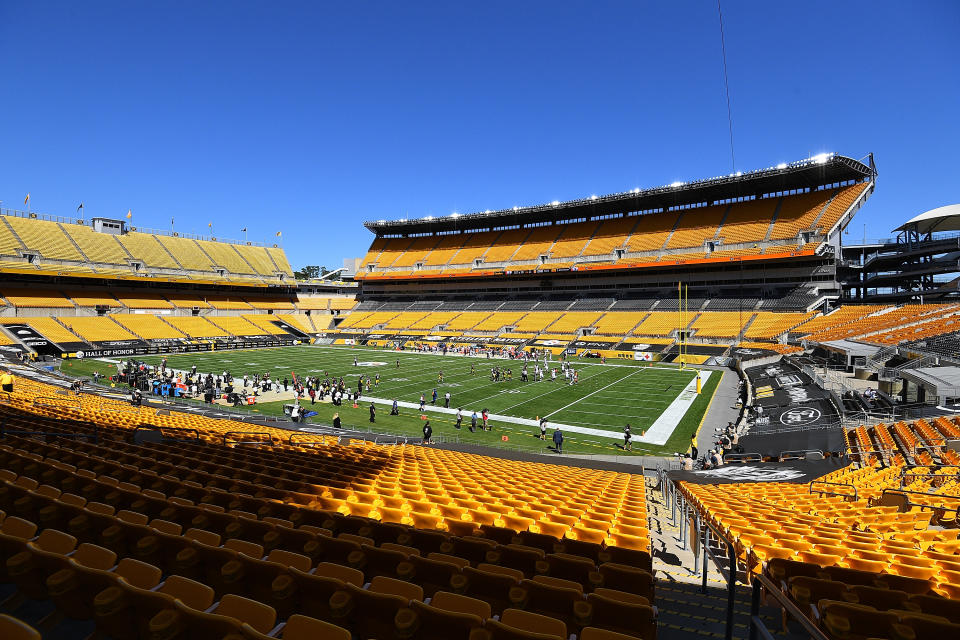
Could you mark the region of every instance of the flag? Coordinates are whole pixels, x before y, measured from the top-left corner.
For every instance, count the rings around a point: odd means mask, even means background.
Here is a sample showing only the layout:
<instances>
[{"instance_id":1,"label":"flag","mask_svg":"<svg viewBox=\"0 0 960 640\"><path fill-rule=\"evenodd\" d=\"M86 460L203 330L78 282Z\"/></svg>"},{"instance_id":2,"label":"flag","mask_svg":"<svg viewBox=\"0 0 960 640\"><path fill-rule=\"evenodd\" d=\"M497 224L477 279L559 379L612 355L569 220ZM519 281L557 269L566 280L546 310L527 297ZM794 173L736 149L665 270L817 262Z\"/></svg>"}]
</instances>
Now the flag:
<instances>
[{"instance_id":1,"label":"flag","mask_svg":"<svg viewBox=\"0 0 960 640\"><path fill-rule=\"evenodd\" d=\"M278 237L282 237L280 236L282 235L280 231L278 231L277 233L276 231L276 236Z\"/></svg>"},{"instance_id":2,"label":"flag","mask_svg":"<svg viewBox=\"0 0 960 640\"><path fill-rule=\"evenodd\" d=\"M212 222L209 222L208 225L208 227L212 229Z\"/></svg>"},{"instance_id":3,"label":"flag","mask_svg":"<svg viewBox=\"0 0 960 640\"><path fill-rule=\"evenodd\" d=\"M132 219L132 209L128 209L128 213L126 214L126 218L128 219Z\"/></svg>"},{"instance_id":4,"label":"flag","mask_svg":"<svg viewBox=\"0 0 960 640\"><path fill-rule=\"evenodd\" d=\"M30 193L27 193L24 202L24 204L28 204L30 200Z\"/></svg>"},{"instance_id":5,"label":"flag","mask_svg":"<svg viewBox=\"0 0 960 640\"><path fill-rule=\"evenodd\" d=\"M82 211L82 210L84 207L84 205L82 201L78 206L77 211Z\"/></svg>"},{"instance_id":6,"label":"flag","mask_svg":"<svg viewBox=\"0 0 960 640\"><path fill-rule=\"evenodd\" d=\"M241 229L241 232L245 233L249 230L245 227Z\"/></svg>"},{"instance_id":7,"label":"flag","mask_svg":"<svg viewBox=\"0 0 960 640\"><path fill-rule=\"evenodd\" d=\"M175 218L171 217L171 227L175 226L174 225L174 219Z\"/></svg>"}]
</instances>

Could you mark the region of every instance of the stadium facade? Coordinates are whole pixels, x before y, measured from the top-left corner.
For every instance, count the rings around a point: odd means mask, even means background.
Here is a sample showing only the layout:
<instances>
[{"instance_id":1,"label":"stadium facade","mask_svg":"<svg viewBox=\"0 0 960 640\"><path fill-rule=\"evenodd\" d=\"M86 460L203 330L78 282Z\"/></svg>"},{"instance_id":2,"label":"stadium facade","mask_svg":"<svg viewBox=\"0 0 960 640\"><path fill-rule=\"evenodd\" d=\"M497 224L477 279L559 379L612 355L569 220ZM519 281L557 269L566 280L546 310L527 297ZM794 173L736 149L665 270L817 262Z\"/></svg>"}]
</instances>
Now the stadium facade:
<instances>
[{"instance_id":1,"label":"stadium facade","mask_svg":"<svg viewBox=\"0 0 960 640\"><path fill-rule=\"evenodd\" d=\"M751 307L764 298L764 307L806 311L841 294L836 261L842 250L844 228L874 190L877 173L871 155L866 163L833 153L757 171L604 196L504 210L364 223L376 236L357 274L364 300L396 301L434 299L448 304L466 301L568 301L573 309L650 309L657 299L669 297L679 281L689 286L691 299L752 299Z\"/></svg>"}]
</instances>

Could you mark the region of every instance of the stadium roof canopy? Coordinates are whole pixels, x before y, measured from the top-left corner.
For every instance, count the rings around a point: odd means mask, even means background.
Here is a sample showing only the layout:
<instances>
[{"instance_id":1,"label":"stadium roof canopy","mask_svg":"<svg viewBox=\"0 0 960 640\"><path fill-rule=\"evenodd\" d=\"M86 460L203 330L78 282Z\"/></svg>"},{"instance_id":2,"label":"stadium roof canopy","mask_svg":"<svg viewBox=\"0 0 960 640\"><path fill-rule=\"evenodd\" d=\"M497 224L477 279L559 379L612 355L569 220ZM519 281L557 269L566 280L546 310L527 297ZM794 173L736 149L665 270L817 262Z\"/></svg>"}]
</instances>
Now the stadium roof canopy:
<instances>
[{"instance_id":1,"label":"stadium roof canopy","mask_svg":"<svg viewBox=\"0 0 960 640\"><path fill-rule=\"evenodd\" d=\"M675 206L709 204L746 197L757 197L768 194L876 177L872 153L868 157L868 163L832 153L819 155L792 163L783 163L774 167L689 182L677 182L669 185L563 202L556 201L546 204L500 210L426 217L411 219L366 221L364 225L376 235L433 233L445 231L465 230L599 216L617 213L664 210Z\"/></svg>"},{"instance_id":2,"label":"stadium roof canopy","mask_svg":"<svg viewBox=\"0 0 960 640\"><path fill-rule=\"evenodd\" d=\"M899 227L894 231L915 231L922 234L960 230L960 203L936 208L916 216Z\"/></svg>"}]
</instances>

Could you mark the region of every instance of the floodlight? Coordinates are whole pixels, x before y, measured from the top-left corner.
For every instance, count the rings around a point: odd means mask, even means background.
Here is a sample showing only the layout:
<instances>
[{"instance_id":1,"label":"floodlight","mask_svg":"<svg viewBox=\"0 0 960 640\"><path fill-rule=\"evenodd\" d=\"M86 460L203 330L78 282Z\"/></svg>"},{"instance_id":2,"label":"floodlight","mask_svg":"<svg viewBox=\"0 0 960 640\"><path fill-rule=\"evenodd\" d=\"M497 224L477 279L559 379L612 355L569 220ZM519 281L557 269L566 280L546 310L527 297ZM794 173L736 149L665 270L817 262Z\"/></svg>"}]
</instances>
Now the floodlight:
<instances>
[{"instance_id":1,"label":"floodlight","mask_svg":"<svg viewBox=\"0 0 960 640\"><path fill-rule=\"evenodd\" d=\"M674 188L682 186L685 184L683 181L675 181L668 186L673 187L675 187Z\"/></svg>"},{"instance_id":2,"label":"floodlight","mask_svg":"<svg viewBox=\"0 0 960 640\"><path fill-rule=\"evenodd\" d=\"M785 163L780 163L775 167L778 169L785 169L787 166L787 164Z\"/></svg>"},{"instance_id":3,"label":"floodlight","mask_svg":"<svg viewBox=\"0 0 960 640\"><path fill-rule=\"evenodd\" d=\"M557 206L561 203L557 200L553 200L551 204L556 207Z\"/></svg>"}]
</instances>

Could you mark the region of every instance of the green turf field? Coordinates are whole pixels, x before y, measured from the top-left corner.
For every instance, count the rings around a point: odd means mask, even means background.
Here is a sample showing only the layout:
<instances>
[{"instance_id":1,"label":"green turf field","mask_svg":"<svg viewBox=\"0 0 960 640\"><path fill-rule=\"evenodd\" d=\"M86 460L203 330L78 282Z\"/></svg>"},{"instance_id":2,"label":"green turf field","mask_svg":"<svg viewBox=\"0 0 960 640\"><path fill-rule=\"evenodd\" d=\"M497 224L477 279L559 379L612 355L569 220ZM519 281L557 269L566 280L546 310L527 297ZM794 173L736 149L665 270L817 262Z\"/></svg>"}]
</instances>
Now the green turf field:
<instances>
[{"instance_id":1,"label":"green turf field","mask_svg":"<svg viewBox=\"0 0 960 640\"><path fill-rule=\"evenodd\" d=\"M169 368L188 370L195 364L200 372L219 374L226 369L235 377L258 372L279 380L292 374L342 376L347 387L355 390L360 374L373 380L379 372L380 385L365 392L359 409L320 403L308 407L319 414L309 421L327 425L337 410L345 426L406 435L419 434L423 424L416 408L401 408L401 416L389 416L389 406L378 404L376 424L368 423L369 398L417 403L422 393L427 399L427 414L436 435L456 436L462 441L541 449L547 444L534 437L540 430L534 425L494 419L494 431L485 433L453 430L454 416L435 409L430 403L434 387L440 396L436 406L442 407L444 393L451 392L451 408L464 408L464 428L469 424L470 412L486 408L490 413L523 420L545 417L550 425L567 425L565 452L618 453L623 425L630 423L636 437L645 432L693 379L696 373L670 366L621 361L600 364L597 360L570 359L579 376L579 384L569 385L559 373L556 381L521 382L521 361L400 352L358 347L297 346L284 348L196 353L166 356ZM648 445L635 441L634 453L669 453L683 449L698 426L721 375L714 373L695 400L677 421L677 428L664 445ZM108 363L91 360L66 362L63 371L80 375L113 372ZM263 395L256 409L263 414L280 414L284 402L270 401L270 393ZM492 382L489 369L495 366L513 369L511 381ZM145 356L143 360L157 365L163 356ZM443 383L437 380L442 369ZM556 359L550 366L560 367Z\"/></svg>"}]
</instances>

